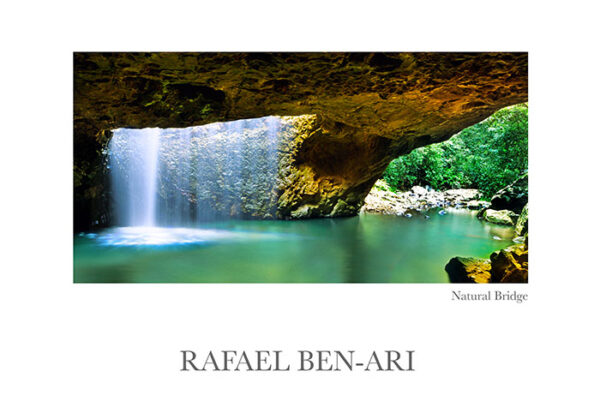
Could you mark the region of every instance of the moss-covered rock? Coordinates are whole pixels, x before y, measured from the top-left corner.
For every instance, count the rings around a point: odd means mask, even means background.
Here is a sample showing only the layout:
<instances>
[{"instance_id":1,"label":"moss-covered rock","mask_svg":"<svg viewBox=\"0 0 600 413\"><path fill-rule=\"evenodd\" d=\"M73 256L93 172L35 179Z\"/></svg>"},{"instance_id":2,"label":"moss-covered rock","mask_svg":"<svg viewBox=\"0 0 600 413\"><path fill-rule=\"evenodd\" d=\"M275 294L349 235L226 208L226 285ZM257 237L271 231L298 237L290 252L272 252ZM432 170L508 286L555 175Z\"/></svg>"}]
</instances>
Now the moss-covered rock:
<instances>
[{"instance_id":1,"label":"moss-covered rock","mask_svg":"<svg viewBox=\"0 0 600 413\"><path fill-rule=\"evenodd\" d=\"M515 225L516 221L517 221L518 215L513 212L509 210L501 210L499 211L491 209L486 209L483 213L483 219L491 223L502 225L510 226Z\"/></svg>"},{"instance_id":2,"label":"moss-covered rock","mask_svg":"<svg viewBox=\"0 0 600 413\"><path fill-rule=\"evenodd\" d=\"M515 232L517 236L523 236L528 233L528 204L526 204L518 218L515 228Z\"/></svg>"},{"instance_id":3,"label":"moss-covered rock","mask_svg":"<svg viewBox=\"0 0 600 413\"><path fill-rule=\"evenodd\" d=\"M489 259L468 258L460 257L453 257L445 267L445 269L449 276L450 281L453 283L486 283L490 282L491 274L491 264Z\"/></svg>"},{"instance_id":4,"label":"moss-covered rock","mask_svg":"<svg viewBox=\"0 0 600 413\"><path fill-rule=\"evenodd\" d=\"M526 242L523 244L517 244L492 253L489 259L453 257L446 266L445 269L449 276L450 282L457 283L528 283L528 241L526 236Z\"/></svg>"}]
</instances>

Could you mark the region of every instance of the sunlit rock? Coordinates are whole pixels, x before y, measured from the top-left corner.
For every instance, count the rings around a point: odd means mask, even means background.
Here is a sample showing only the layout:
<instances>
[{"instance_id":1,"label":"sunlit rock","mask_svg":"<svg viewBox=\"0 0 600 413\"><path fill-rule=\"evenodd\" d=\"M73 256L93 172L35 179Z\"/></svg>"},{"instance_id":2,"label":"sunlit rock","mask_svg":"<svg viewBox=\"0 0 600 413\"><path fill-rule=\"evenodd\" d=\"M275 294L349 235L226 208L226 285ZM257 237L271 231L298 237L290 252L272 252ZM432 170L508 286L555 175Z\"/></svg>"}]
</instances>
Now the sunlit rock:
<instances>
[{"instance_id":1,"label":"sunlit rock","mask_svg":"<svg viewBox=\"0 0 600 413\"><path fill-rule=\"evenodd\" d=\"M491 209L486 209L483 214L483 219L491 223L510 226L515 225L518 215L511 211L507 210L502 210L498 211Z\"/></svg>"},{"instance_id":2,"label":"sunlit rock","mask_svg":"<svg viewBox=\"0 0 600 413\"><path fill-rule=\"evenodd\" d=\"M491 282L514 283L528 283L528 247L524 244L518 244L493 253L490 257L491 265Z\"/></svg>"},{"instance_id":3,"label":"sunlit rock","mask_svg":"<svg viewBox=\"0 0 600 413\"><path fill-rule=\"evenodd\" d=\"M460 283L474 282L475 283L528 283L528 244L527 241L523 244L514 245L492 253L489 259L471 258L455 257L450 260L445 268L451 282Z\"/></svg>"},{"instance_id":4,"label":"sunlit rock","mask_svg":"<svg viewBox=\"0 0 600 413\"><path fill-rule=\"evenodd\" d=\"M515 233L520 236L525 235L528 231L528 204L526 204L521 213L517 221L515 228Z\"/></svg>"},{"instance_id":5,"label":"sunlit rock","mask_svg":"<svg viewBox=\"0 0 600 413\"><path fill-rule=\"evenodd\" d=\"M451 283L486 283L490 282L491 274L490 275L491 265L489 259L468 258L460 257L453 257L445 267L445 269L449 277Z\"/></svg>"}]
</instances>

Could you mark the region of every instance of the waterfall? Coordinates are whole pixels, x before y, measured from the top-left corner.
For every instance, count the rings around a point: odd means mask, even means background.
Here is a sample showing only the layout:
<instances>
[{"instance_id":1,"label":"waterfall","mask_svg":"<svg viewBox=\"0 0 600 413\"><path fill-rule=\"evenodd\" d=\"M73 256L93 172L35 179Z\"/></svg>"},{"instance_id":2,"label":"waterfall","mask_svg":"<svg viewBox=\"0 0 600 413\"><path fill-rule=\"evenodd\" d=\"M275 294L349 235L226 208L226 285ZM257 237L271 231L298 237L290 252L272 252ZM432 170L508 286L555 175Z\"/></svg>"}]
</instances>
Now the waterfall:
<instances>
[{"instance_id":1,"label":"waterfall","mask_svg":"<svg viewBox=\"0 0 600 413\"><path fill-rule=\"evenodd\" d=\"M109 166L111 173L111 180L115 197L116 214L119 223L128 226L155 226L156 221L156 197L158 160L161 132L158 128L146 129L119 129L114 132L113 138L109 144Z\"/></svg>"},{"instance_id":2,"label":"waterfall","mask_svg":"<svg viewBox=\"0 0 600 413\"><path fill-rule=\"evenodd\" d=\"M112 197L115 222L118 226L140 226L144 227L167 226L192 226L196 223L223 218L274 218L276 210L277 192L276 188L279 157L278 152L282 127L281 118L268 117L210 124L197 127L160 129L156 128L136 129L122 128L114 130L108 149L108 164L112 187Z\"/></svg>"}]
</instances>

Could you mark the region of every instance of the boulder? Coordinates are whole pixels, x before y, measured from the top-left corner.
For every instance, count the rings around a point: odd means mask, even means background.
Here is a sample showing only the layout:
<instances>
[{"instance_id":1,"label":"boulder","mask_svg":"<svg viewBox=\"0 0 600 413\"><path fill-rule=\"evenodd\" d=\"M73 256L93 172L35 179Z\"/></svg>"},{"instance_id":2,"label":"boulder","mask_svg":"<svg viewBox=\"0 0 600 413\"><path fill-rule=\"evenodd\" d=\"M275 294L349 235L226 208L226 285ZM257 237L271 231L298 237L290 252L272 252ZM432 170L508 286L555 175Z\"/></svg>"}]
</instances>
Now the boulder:
<instances>
[{"instance_id":1,"label":"boulder","mask_svg":"<svg viewBox=\"0 0 600 413\"><path fill-rule=\"evenodd\" d=\"M491 274L490 272L491 268L490 260L474 258L454 257L448 263L445 267L445 269L449 276L450 282L455 283L486 283L490 282Z\"/></svg>"},{"instance_id":2,"label":"boulder","mask_svg":"<svg viewBox=\"0 0 600 413\"><path fill-rule=\"evenodd\" d=\"M528 233L528 204L526 204L521 213L517 221L515 228L515 232L517 236L522 236L527 233Z\"/></svg>"},{"instance_id":3,"label":"boulder","mask_svg":"<svg viewBox=\"0 0 600 413\"><path fill-rule=\"evenodd\" d=\"M498 211L493 209L486 209L483 214L483 219L491 223L510 226L515 225L516 221L517 221L518 215L513 212L509 210L502 210Z\"/></svg>"},{"instance_id":4,"label":"boulder","mask_svg":"<svg viewBox=\"0 0 600 413\"><path fill-rule=\"evenodd\" d=\"M411 205L408 199L407 193L394 193L384 180L378 180L373 187L365 199L364 204L362 208L362 212L389 215L404 215L407 210Z\"/></svg>"},{"instance_id":5,"label":"boulder","mask_svg":"<svg viewBox=\"0 0 600 413\"><path fill-rule=\"evenodd\" d=\"M491 282L512 283L528 283L528 250L526 244L518 244L495 252L490 256L491 266Z\"/></svg>"},{"instance_id":6,"label":"boulder","mask_svg":"<svg viewBox=\"0 0 600 413\"><path fill-rule=\"evenodd\" d=\"M528 202L528 174L526 173L509 185L498 191L491 199L491 208L497 210L501 210L508 209L519 214Z\"/></svg>"},{"instance_id":7,"label":"boulder","mask_svg":"<svg viewBox=\"0 0 600 413\"><path fill-rule=\"evenodd\" d=\"M528 283L528 237L525 236L525 243L511 246L501 250L492 253L489 259L456 257L452 258L445 267L445 269L449 276L450 282L455 283Z\"/></svg>"}]
</instances>

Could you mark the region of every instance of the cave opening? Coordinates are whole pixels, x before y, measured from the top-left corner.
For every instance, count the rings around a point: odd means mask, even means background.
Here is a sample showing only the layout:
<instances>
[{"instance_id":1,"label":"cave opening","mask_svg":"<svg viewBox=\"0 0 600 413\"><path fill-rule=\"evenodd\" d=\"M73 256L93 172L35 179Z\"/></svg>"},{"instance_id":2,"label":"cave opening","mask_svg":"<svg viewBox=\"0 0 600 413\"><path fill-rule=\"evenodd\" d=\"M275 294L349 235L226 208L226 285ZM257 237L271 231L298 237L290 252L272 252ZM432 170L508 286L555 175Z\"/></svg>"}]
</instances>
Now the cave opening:
<instances>
[{"instance_id":1,"label":"cave opening","mask_svg":"<svg viewBox=\"0 0 600 413\"><path fill-rule=\"evenodd\" d=\"M473 203L473 207L489 204L493 196L503 188L518 181L526 181L528 166L528 103L522 103L500 109L484 120L466 128L455 134L447 140L418 147L404 153L390 162L373 189L385 189L397 193L409 192L413 191L420 194L433 191L448 191L466 189L473 190L481 204ZM526 203L526 192L519 201L514 200L512 205L497 203L496 207L508 208L519 214ZM422 208L431 207L431 203L425 203Z\"/></svg>"}]
</instances>

